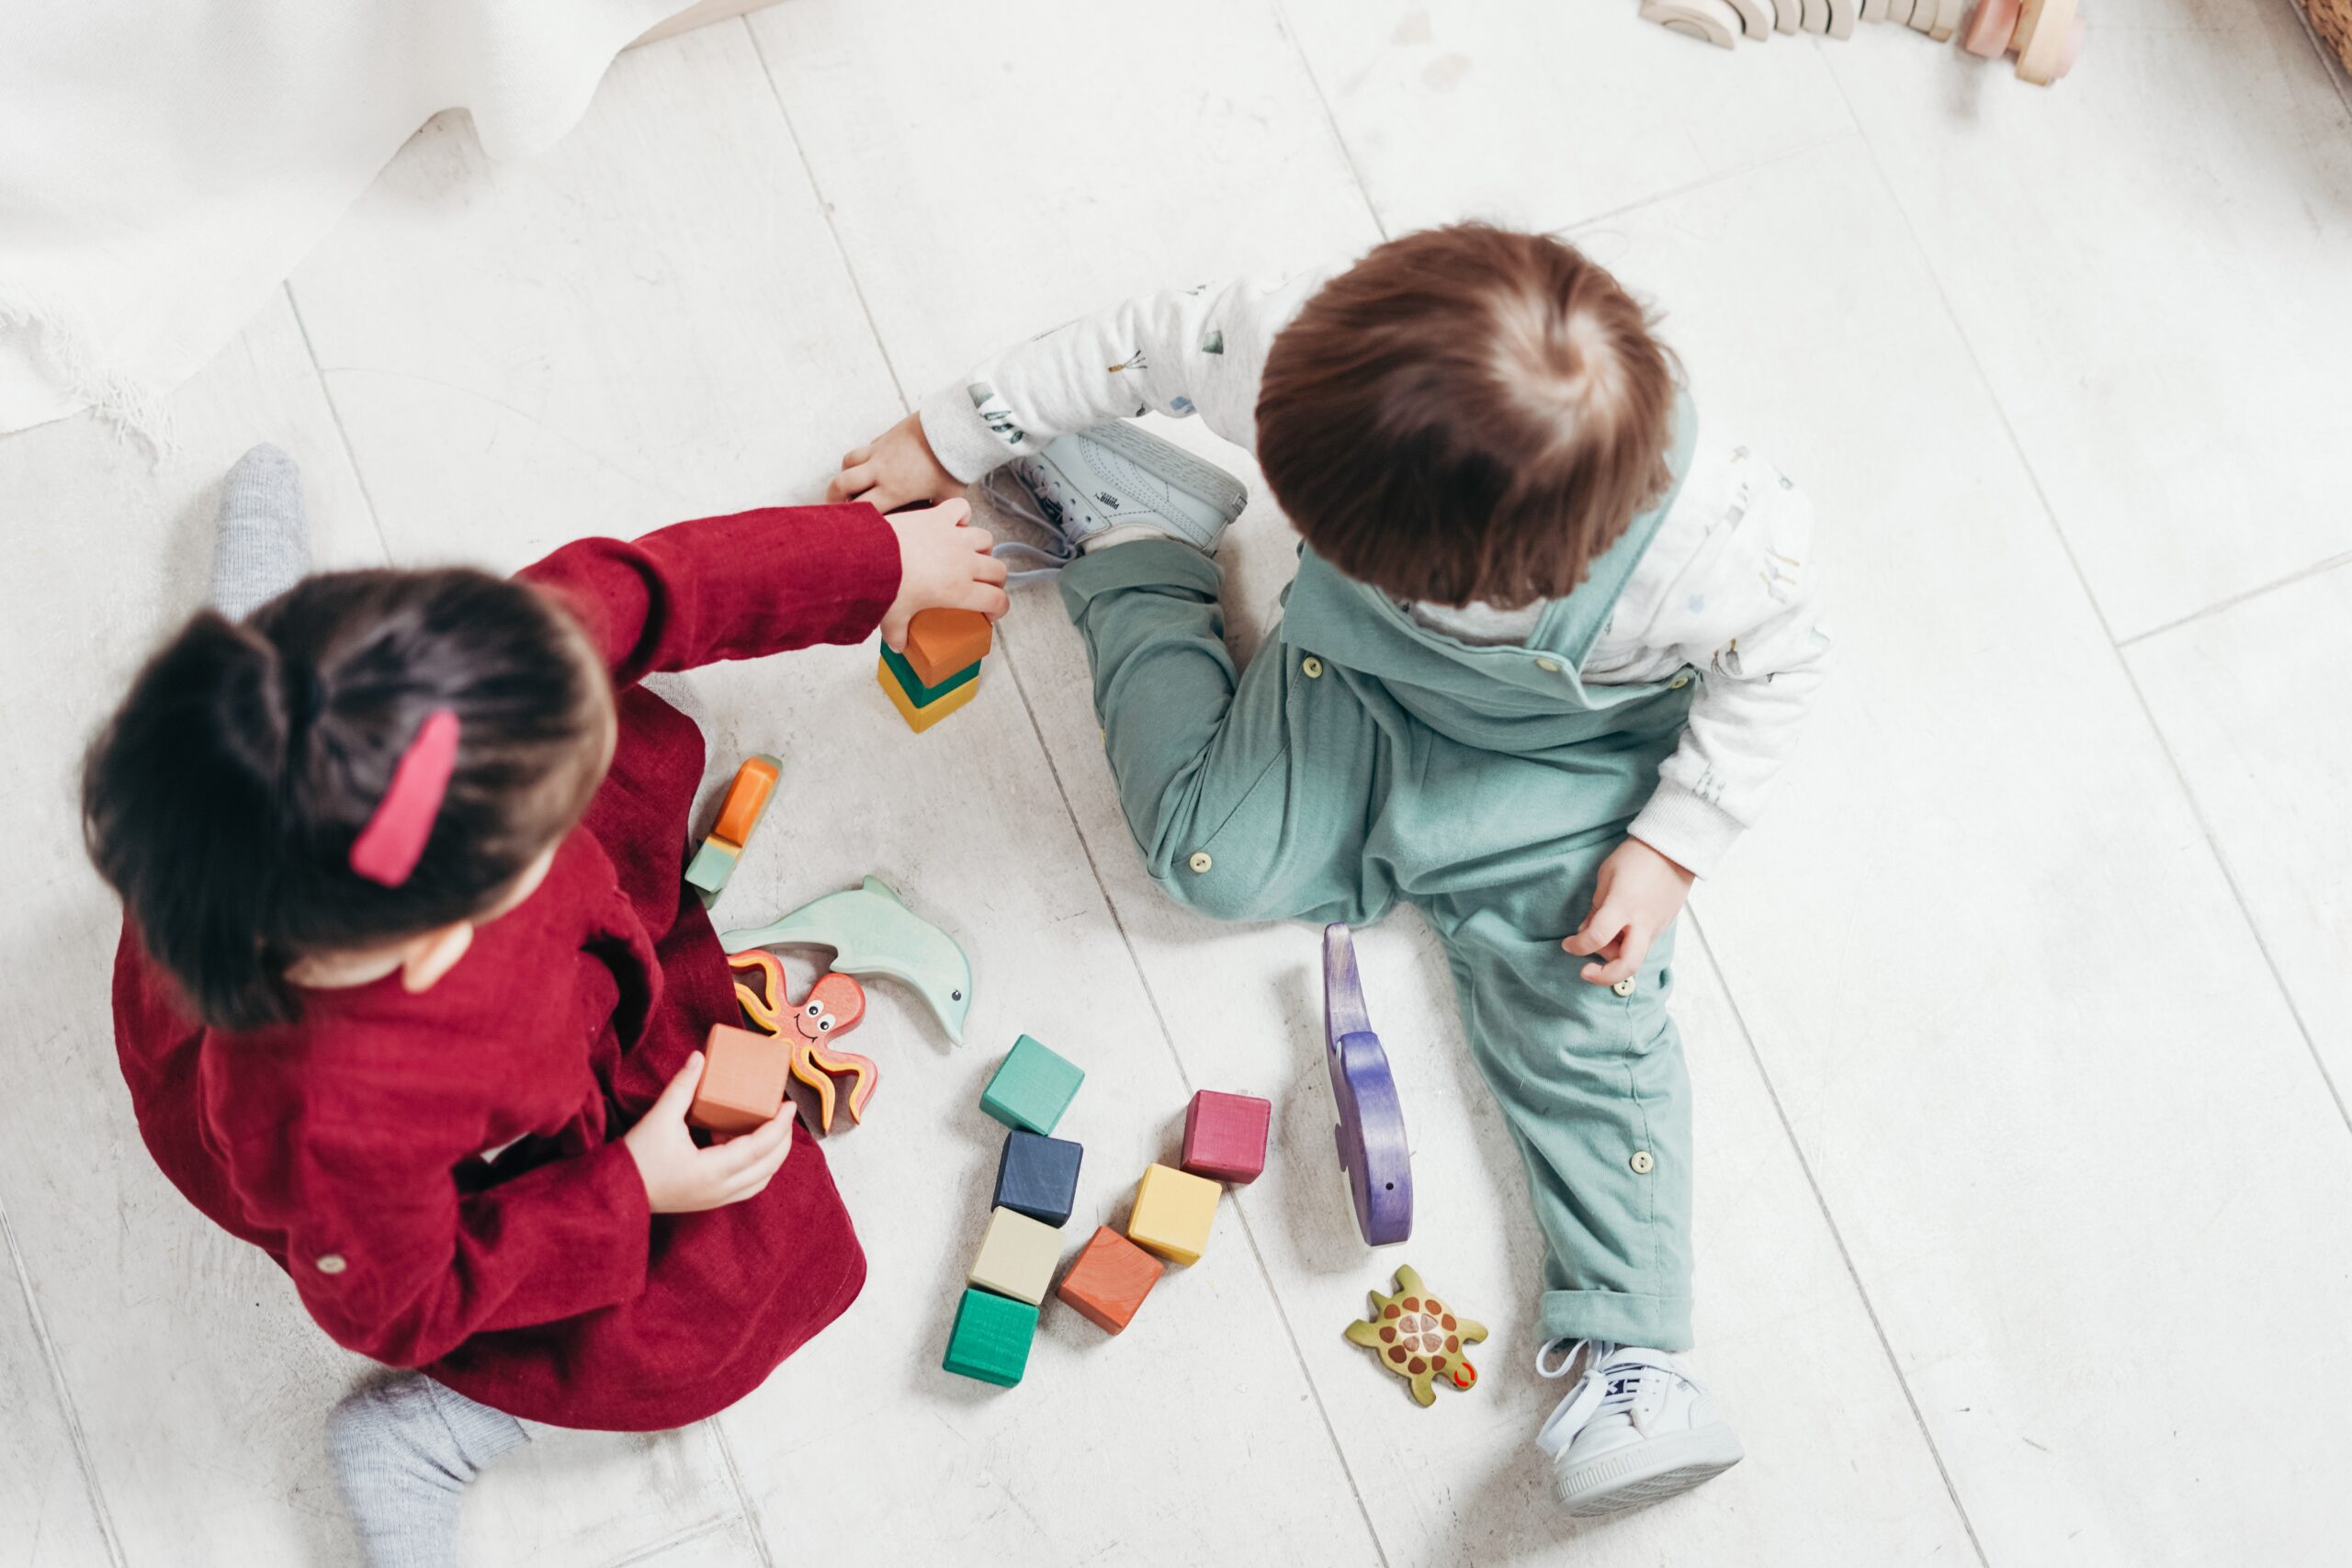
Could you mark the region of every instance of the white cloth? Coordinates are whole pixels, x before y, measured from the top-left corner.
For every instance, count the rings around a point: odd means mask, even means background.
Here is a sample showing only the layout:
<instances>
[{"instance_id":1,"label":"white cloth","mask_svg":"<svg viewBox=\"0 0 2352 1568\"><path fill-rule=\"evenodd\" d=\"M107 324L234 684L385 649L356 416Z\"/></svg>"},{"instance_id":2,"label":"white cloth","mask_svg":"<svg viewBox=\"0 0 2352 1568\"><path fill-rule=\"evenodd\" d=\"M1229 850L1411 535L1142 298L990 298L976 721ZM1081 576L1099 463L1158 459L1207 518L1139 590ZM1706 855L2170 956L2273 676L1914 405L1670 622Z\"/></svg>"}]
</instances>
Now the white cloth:
<instances>
[{"instance_id":1,"label":"white cloth","mask_svg":"<svg viewBox=\"0 0 2352 1568\"><path fill-rule=\"evenodd\" d=\"M68 5L25 1L0 6L0 432L24 428L94 405L145 429L159 400L233 336L413 133L443 108L469 107L482 145L496 158L524 157L552 143L578 118L615 54L685 0L74 0Z\"/></svg>"},{"instance_id":2,"label":"white cloth","mask_svg":"<svg viewBox=\"0 0 2352 1568\"><path fill-rule=\"evenodd\" d=\"M1686 731L1631 832L1691 872L1710 874L1742 829L1756 820L1826 672L1831 639L1820 617L1811 505L1788 479L1745 447L1716 434L1704 421L1682 488L1581 666L1584 679L1603 686L1670 680L1688 664L1705 672ZM1198 413L1216 434L1254 451L1259 384L1270 344L1331 273L1327 270L1278 284L1243 282L1150 295L1089 315L991 358L922 402L923 431L943 465L966 481L1058 435L1153 409L1180 418ZM1476 605L1467 612L1422 609L1424 625L1484 641L1524 620L1524 613Z\"/></svg>"}]
</instances>

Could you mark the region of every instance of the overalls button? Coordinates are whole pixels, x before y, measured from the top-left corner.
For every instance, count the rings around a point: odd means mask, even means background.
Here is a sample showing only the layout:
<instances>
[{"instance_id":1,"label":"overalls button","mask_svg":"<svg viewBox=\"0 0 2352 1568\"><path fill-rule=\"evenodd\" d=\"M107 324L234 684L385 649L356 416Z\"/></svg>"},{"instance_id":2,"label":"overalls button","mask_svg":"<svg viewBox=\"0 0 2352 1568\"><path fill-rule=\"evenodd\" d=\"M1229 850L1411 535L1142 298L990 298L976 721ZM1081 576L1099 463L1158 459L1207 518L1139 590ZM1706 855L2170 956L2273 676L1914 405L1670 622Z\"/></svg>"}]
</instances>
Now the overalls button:
<instances>
[{"instance_id":1,"label":"overalls button","mask_svg":"<svg viewBox=\"0 0 2352 1568\"><path fill-rule=\"evenodd\" d=\"M1537 669L1548 673L1555 673L1559 671L1562 666L1556 661L1547 658L1541 658L1536 660Z\"/></svg>"},{"instance_id":2,"label":"overalls button","mask_svg":"<svg viewBox=\"0 0 2352 1568\"><path fill-rule=\"evenodd\" d=\"M1629 1160L1630 1167L1635 1174L1647 1175L1654 1168L1654 1160L1652 1155L1646 1150L1634 1152Z\"/></svg>"},{"instance_id":3,"label":"overalls button","mask_svg":"<svg viewBox=\"0 0 2352 1568\"><path fill-rule=\"evenodd\" d=\"M1629 976L1612 984L1611 988L1615 995L1621 998L1630 997L1636 987L1635 980Z\"/></svg>"},{"instance_id":4,"label":"overalls button","mask_svg":"<svg viewBox=\"0 0 2352 1568\"><path fill-rule=\"evenodd\" d=\"M1194 874L1204 874L1212 869L1213 862L1211 857L1206 852L1195 852L1189 857L1188 865Z\"/></svg>"},{"instance_id":5,"label":"overalls button","mask_svg":"<svg viewBox=\"0 0 2352 1568\"><path fill-rule=\"evenodd\" d=\"M315 1267L322 1274L337 1275L345 1271L347 1267L346 1259L339 1254L330 1253L316 1258Z\"/></svg>"},{"instance_id":6,"label":"overalls button","mask_svg":"<svg viewBox=\"0 0 2352 1568\"><path fill-rule=\"evenodd\" d=\"M1691 678L1687 671L1679 671L1671 678L1668 683L1669 689L1681 690L1689 684Z\"/></svg>"},{"instance_id":7,"label":"overalls button","mask_svg":"<svg viewBox=\"0 0 2352 1568\"><path fill-rule=\"evenodd\" d=\"M1303 673L1311 679L1319 679L1324 671L1323 662L1315 656L1309 655L1303 659L1301 667Z\"/></svg>"}]
</instances>

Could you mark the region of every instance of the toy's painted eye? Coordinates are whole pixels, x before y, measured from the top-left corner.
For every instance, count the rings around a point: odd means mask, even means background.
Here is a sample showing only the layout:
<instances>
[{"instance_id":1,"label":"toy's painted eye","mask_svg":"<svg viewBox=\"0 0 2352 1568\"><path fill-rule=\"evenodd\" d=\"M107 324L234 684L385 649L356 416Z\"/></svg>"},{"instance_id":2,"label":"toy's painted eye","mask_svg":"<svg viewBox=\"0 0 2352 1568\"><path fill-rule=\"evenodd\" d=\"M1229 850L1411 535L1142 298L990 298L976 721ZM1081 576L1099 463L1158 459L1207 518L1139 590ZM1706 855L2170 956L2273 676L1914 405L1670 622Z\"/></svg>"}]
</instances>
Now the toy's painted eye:
<instances>
[{"instance_id":1,"label":"toy's painted eye","mask_svg":"<svg viewBox=\"0 0 2352 1568\"><path fill-rule=\"evenodd\" d=\"M811 1018L817 1018L821 1016L823 1012L823 1003L816 1001L811 1001L805 1005L804 1011L805 1015Z\"/></svg>"},{"instance_id":2,"label":"toy's painted eye","mask_svg":"<svg viewBox=\"0 0 2352 1568\"><path fill-rule=\"evenodd\" d=\"M963 1000L963 993L959 990L951 991L951 1000L959 1001Z\"/></svg>"},{"instance_id":3,"label":"toy's painted eye","mask_svg":"<svg viewBox=\"0 0 2352 1568\"><path fill-rule=\"evenodd\" d=\"M819 1020L820 1032L831 1032L835 1021L829 1016L820 1016Z\"/></svg>"}]
</instances>

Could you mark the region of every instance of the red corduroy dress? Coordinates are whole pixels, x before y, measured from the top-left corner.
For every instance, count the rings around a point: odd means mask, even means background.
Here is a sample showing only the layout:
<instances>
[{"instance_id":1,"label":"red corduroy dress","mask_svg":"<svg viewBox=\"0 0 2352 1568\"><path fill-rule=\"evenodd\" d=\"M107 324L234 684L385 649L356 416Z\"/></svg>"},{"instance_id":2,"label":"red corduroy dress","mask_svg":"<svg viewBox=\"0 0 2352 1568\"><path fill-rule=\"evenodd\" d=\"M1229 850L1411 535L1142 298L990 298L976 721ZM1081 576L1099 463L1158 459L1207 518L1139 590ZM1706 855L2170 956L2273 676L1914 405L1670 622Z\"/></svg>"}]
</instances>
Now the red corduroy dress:
<instances>
[{"instance_id":1,"label":"red corduroy dress","mask_svg":"<svg viewBox=\"0 0 2352 1568\"><path fill-rule=\"evenodd\" d=\"M417 1367L469 1396L523 1417L583 1428L651 1431L703 1419L740 1399L855 1298L865 1260L816 1141L797 1126L789 1158L759 1197L706 1213L652 1216L633 1158L619 1141L717 1021L740 1021L729 974L708 917L680 878L705 747L693 723L635 683L646 674L870 636L898 590L896 536L871 507L859 504L759 511L676 525L633 543L594 538L567 546L521 575L570 605L605 657L619 697L619 740L609 775L531 898L483 928L452 972L422 996L404 993L397 976L352 989L308 991L298 1024L233 1035L194 1024L128 928L119 949L113 992L119 1056L145 1141L163 1170L202 1213L281 1265L313 1317L338 1344L392 1365Z\"/></svg>"}]
</instances>

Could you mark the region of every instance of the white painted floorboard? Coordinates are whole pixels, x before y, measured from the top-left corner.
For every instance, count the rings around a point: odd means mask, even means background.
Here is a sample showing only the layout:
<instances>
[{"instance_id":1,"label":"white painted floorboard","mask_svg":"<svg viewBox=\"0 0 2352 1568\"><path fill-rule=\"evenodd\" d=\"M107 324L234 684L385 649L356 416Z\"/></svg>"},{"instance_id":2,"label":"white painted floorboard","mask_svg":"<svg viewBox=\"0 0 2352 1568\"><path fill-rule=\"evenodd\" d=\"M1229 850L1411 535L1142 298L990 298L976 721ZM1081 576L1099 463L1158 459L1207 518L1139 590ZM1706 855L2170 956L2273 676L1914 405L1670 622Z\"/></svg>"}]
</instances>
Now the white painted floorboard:
<instances>
[{"instance_id":1,"label":"white painted floorboard","mask_svg":"<svg viewBox=\"0 0 2352 1568\"><path fill-rule=\"evenodd\" d=\"M324 1410L363 1369L309 1325L275 1269L201 1223L146 1161L113 1064L105 988L117 917L79 855L72 768L144 649L199 596L219 470L247 444L274 439L302 461L323 563L529 560L563 539L814 494L835 458L980 353L1130 290L1300 266L1458 213L1564 227L1660 301L1706 417L1740 427L1814 494L1836 576L1844 665L1770 819L1700 897L1678 955L1678 1005L1699 1099L1699 1352L1751 1457L1696 1497L1585 1529L1558 1518L1526 1445L1555 1390L1528 1370L1538 1247L1514 1153L1462 1051L1442 958L1409 915L1362 937L1370 999L1407 1095L1422 1213L1409 1246L1362 1248L1331 1168L1312 932L1208 925L1159 897L1139 868L1101 761L1078 643L1049 590L1021 595L972 711L918 739L874 695L870 646L705 672L715 779L750 750L786 755L787 796L718 911L726 926L877 871L967 941L981 980L962 1052L886 983L862 1039L886 1076L870 1121L827 1149L870 1257L858 1306L722 1419L657 1438L552 1432L484 1479L467 1508L467 1568L751 1568L787 1562L2211 1564L2334 1564L2352 1553L2352 1134L2321 1069L2352 1082L2352 709L2335 673L2352 603L2352 525L2336 483L2352 342L2352 111L2283 0L2104 6L2077 74L2047 94L1899 28L1710 51L1601 5L1204 0L1182 7L795 0L623 57L574 133L529 164L489 164L460 116L427 127L237 342L171 401L179 447L159 461L86 417L0 440L7 586L0 949L23 1066L0 1110L0 1565L262 1568L355 1561L317 1443ZM989 1391L936 1365L1001 1141L975 1101L994 1056L1026 1030L1090 1069L1067 1126L1089 1149L1070 1242L1123 1215L1142 1165L1171 1156L1192 1088L1262 1092L1277 1104L1272 1163L1120 1337L1050 1308L1023 1386ZM1477 1391L1419 1411L1339 1331L1401 1259L1492 1325ZM1235 645L1256 648L1292 563L1284 523L1259 498L1226 552ZM1257 475L1196 426L1159 424L1184 445Z\"/></svg>"}]
</instances>

